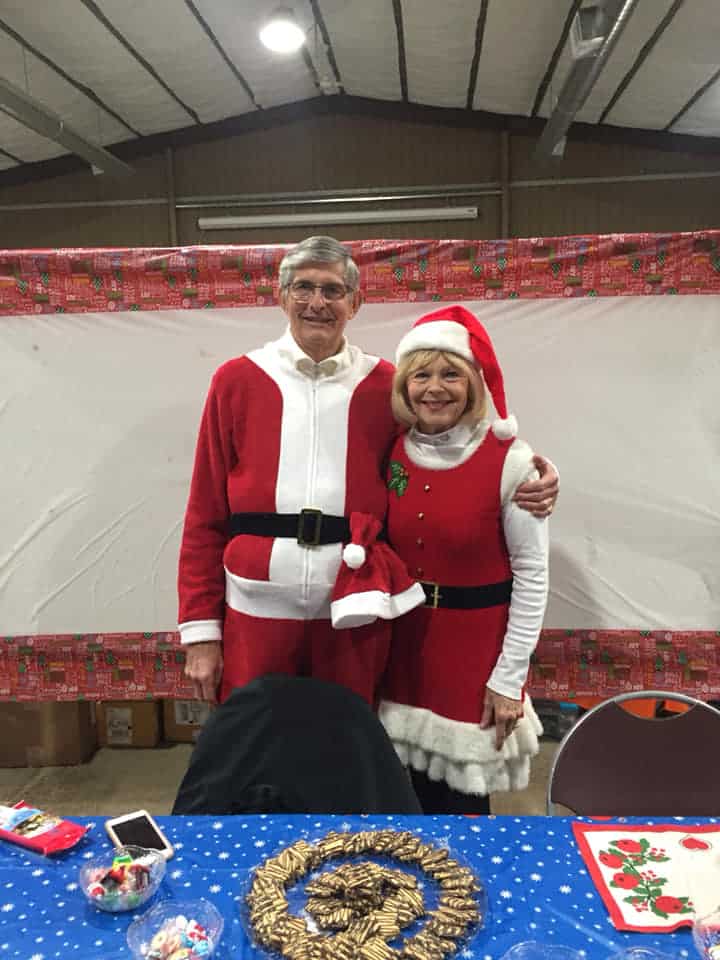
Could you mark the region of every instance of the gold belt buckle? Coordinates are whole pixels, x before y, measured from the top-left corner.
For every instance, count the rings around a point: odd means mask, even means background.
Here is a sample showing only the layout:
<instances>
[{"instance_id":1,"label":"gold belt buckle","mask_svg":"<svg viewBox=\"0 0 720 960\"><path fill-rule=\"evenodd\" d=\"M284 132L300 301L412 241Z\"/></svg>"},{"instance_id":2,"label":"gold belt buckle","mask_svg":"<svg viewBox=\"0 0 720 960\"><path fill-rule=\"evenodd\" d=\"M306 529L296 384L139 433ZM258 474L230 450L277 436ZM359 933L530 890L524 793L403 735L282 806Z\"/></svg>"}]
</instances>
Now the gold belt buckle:
<instances>
[{"instance_id":1,"label":"gold belt buckle","mask_svg":"<svg viewBox=\"0 0 720 960\"><path fill-rule=\"evenodd\" d=\"M434 608L438 608L440 599L442 599L442 595L440 593L440 585L435 582L420 581L422 586L432 588L432 595L428 599L427 595L425 605Z\"/></svg>"}]
</instances>

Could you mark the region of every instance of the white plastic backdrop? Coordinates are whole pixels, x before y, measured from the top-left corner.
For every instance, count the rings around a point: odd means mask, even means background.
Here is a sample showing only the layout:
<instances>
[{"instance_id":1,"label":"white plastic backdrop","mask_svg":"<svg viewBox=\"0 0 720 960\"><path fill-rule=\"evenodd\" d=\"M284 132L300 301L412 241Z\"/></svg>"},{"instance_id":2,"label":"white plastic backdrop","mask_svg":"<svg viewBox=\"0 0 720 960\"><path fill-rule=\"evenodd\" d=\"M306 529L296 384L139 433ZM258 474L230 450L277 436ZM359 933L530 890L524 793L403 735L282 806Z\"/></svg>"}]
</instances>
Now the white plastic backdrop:
<instances>
[{"instance_id":1,"label":"white plastic backdrop","mask_svg":"<svg viewBox=\"0 0 720 960\"><path fill-rule=\"evenodd\" d=\"M176 561L198 420L211 373L220 363L282 333L285 325L279 308L262 308L0 317L0 433L3 453L0 480L0 635L172 630L176 621ZM562 628L715 629L720 623L720 296L634 297L466 302L490 328L504 372L510 406L519 418L521 436L559 465L563 487L551 531L551 598L545 626ZM411 304L365 305L352 323L351 338L367 350L392 359L395 342L424 309Z\"/></svg>"}]
</instances>

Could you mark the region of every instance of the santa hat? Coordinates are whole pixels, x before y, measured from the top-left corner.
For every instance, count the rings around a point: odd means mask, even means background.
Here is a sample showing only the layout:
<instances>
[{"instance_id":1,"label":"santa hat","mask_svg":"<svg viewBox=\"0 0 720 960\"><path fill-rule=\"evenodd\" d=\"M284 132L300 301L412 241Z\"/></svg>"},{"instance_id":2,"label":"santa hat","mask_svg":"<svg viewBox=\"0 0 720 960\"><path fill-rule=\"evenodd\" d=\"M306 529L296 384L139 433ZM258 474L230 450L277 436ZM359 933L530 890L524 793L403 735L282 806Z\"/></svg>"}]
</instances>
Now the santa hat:
<instances>
[{"instance_id":1,"label":"santa hat","mask_svg":"<svg viewBox=\"0 0 720 960\"><path fill-rule=\"evenodd\" d=\"M516 418L507 413L502 374L490 337L480 321L469 311L458 305L452 305L435 311L420 318L401 340L396 351L396 363L409 354L421 350L436 350L459 355L481 371L485 383L493 401L498 417L492 424L493 433L500 439L509 439L517 435L518 426Z\"/></svg>"},{"instance_id":2,"label":"santa hat","mask_svg":"<svg viewBox=\"0 0 720 960\"><path fill-rule=\"evenodd\" d=\"M351 542L343 549L343 560L335 582L331 600L331 619L333 627L337 629L362 626L372 623L378 618L393 619L425 603L425 595L422 587L409 576L405 565L386 542L377 539L381 529L381 523L375 516L353 512L350 518Z\"/></svg>"}]
</instances>

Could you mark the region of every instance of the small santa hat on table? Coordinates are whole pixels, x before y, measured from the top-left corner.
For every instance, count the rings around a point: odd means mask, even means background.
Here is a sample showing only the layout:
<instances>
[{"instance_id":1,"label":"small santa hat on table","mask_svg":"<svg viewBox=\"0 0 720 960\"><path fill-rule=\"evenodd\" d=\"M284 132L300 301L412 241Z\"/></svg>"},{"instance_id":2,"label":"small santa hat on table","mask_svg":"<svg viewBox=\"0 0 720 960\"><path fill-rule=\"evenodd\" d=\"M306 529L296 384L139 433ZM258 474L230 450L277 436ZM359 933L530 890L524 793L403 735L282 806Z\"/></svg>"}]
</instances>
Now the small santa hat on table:
<instances>
[{"instance_id":1,"label":"small santa hat on table","mask_svg":"<svg viewBox=\"0 0 720 960\"><path fill-rule=\"evenodd\" d=\"M486 386L490 394L498 416L491 426L493 433L500 439L509 439L517 436L518 426L516 418L507 412L502 373L489 335L481 323L470 311L459 305L452 305L422 316L401 340L396 351L396 364L409 354L421 350L436 350L460 356L481 371Z\"/></svg>"},{"instance_id":2,"label":"small santa hat on table","mask_svg":"<svg viewBox=\"0 0 720 960\"><path fill-rule=\"evenodd\" d=\"M331 600L331 622L335 629L363 626L372 623L377 619L394 619L425 603L425 595L422 587L409 576L405 565L386 542L377 539L382 529L380 521L374 516L357 512L350 515L350 526L352 541L343 549L343 560L335 582Z\"/></svg>"}]
</instances>

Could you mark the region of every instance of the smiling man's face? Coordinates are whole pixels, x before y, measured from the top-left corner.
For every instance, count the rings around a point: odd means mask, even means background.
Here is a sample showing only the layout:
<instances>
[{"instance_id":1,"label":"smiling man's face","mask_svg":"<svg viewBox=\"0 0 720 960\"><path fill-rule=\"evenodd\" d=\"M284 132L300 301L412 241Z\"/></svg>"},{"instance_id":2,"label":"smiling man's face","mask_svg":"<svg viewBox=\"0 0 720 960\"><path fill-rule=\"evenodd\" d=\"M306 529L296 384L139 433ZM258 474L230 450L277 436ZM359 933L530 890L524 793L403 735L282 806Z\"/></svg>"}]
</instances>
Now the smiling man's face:
<instances>
[{"instance_id":1,"label":"smiling man's face","mask_svg":"<svg viewBox=\"0 0 720 960\"><path fill-rule=\"evenodd\" d=\"M345 327L358 308L360 301L359 291L348 290L345 283L343 263L310 264L295 271L290 287L282 290L280 296L280 303L289 320L291 334L302 350L316 362L338 353L342 346ZM339 299L329 299L319 287L325 288L325 292ZM310 295L308 300L296 299ZM314 285L311 295L309 285Z\"/></svg>"}]
</instances>

